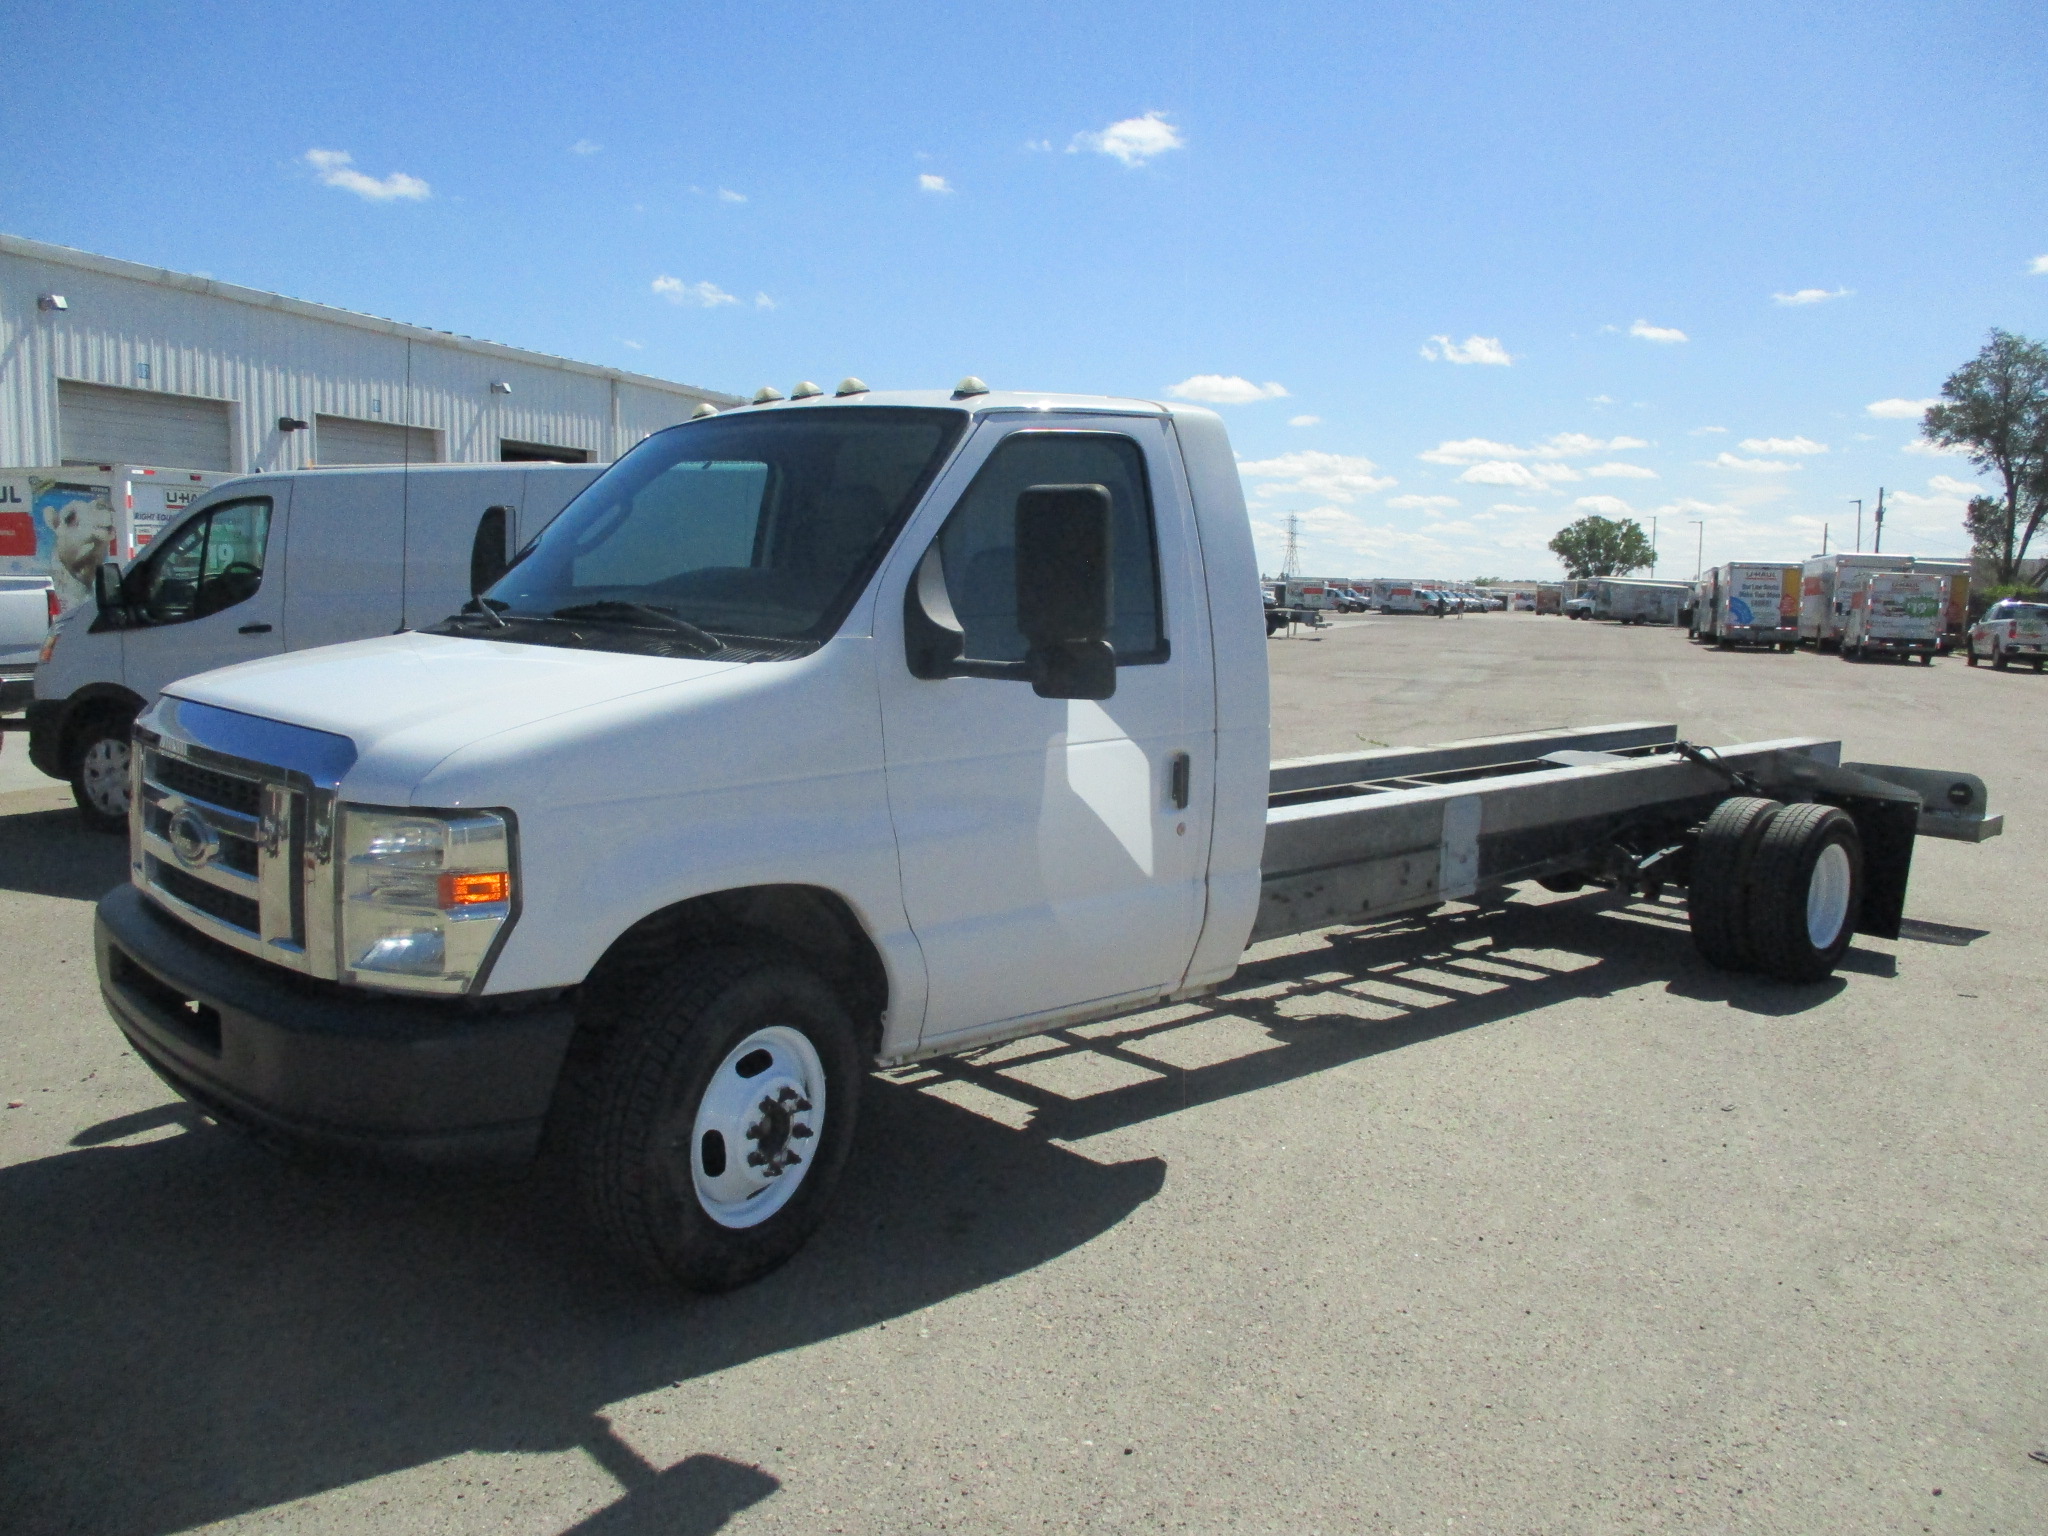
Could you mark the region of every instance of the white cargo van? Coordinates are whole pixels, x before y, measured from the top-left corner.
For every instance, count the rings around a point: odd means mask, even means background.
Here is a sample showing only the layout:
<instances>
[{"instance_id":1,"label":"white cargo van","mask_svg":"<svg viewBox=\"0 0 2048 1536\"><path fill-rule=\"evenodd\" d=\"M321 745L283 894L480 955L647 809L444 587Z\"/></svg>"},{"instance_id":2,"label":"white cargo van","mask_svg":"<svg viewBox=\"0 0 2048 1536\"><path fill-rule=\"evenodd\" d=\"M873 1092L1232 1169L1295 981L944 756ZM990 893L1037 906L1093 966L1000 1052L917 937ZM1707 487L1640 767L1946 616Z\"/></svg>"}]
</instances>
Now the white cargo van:
<instances>
[{"instance_id":1,"label":"white cargo van","mask_svg":"<svg viewBox=\"0 0 2048 1536\"><path fill-rule=\"evenodd\" d=\"M28 710L31 760L46 774L69 781L87 822L111 833L125 828L128 800L128 731L133 720L171 681L241 661L417 627L453 613L504 570L509 558L602 471L599 465L455 465L310 470L233 479L205 491L119 574L103 567L101 580L117 582L124 620L113 624L90 602L68 613L45 644Z\"/></svg>"}]
</instances>

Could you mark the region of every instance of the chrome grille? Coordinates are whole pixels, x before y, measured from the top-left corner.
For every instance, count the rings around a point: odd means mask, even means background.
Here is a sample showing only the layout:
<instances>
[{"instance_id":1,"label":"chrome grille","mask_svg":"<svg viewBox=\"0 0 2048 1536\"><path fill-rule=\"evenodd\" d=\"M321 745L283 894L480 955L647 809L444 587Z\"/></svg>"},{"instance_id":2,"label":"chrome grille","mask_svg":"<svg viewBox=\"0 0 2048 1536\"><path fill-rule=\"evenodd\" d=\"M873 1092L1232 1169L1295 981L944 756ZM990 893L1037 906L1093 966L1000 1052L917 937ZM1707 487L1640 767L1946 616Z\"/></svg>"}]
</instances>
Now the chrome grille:
<instances>
[{"instance_id":1,"label":"chrome grille","mask_svg":"<svg viewBox=\"0 0 2048 1536\"><path fill-rule=\"evenodd\" d=\"M301 770L238 758L150 728L155 716L136 728L131 819L133 879L162 905L192 927L239 950L314 976L335 976L335 901L332 860L333 792Z\"/></svg>"}]
</instances>

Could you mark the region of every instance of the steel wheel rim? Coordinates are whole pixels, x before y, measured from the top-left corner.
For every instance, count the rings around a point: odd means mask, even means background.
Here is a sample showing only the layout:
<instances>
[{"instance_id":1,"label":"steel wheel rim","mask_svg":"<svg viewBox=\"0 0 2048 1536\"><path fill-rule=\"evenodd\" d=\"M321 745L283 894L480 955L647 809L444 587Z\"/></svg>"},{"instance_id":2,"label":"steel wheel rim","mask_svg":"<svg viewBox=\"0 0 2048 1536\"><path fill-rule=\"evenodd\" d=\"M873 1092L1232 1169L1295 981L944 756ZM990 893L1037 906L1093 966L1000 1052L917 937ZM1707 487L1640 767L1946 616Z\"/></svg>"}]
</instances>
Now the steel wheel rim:
<instances>
[{"instance_id":1,"label":"steel wheel rim","mask_svg":"<svg viewBox=\"0 0 2048 1536\"><path fill-rule=\"evenodd\" d=\"M1821 850L1810 875L1806 906L1806 919L1809 941L1816 950L1826 951L1838 940L1847 921L1853 882L1853 870L1847 849L1838 841L1831 841Z\"/></svg>"},{"instance_id":2,"label":"steel wheel rim","mask_svg":"<svg viewBox=\"0 0 2048 1536\"><path fill-rule=\"evenodd\" d=\"M87 799L96 811L113 818L126 817L129 807L130 746L125 742L103 737L89 747L81 762L81 783Z\"/></svg>"},{"instance_id":3,"label":"steel wheel rim","mask_svg":"<svg viewBox=\"0 0 2048 1536\"><path fill-rule=\"evenodd\" d=\"M721 1226L743 1230L768 1220L792 1200L814 1163L826 1112L826 1079L818 1051L800 1030L781 1025L759 1028L734 1045L714 1073L698 1103L687 1145L674 1149L688 1160L691 1186L701 1209Z\"/></svg>"}]
</instances>

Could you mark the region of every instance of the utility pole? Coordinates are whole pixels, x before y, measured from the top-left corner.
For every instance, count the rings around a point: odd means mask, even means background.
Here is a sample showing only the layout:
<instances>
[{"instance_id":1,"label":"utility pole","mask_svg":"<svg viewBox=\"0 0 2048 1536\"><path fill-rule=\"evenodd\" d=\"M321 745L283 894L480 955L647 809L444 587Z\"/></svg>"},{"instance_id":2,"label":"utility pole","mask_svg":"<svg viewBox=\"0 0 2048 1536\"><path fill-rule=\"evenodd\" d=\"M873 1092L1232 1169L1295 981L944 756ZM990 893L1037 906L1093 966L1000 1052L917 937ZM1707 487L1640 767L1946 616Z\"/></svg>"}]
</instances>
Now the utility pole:
<instances>
[{"instance_id":1,"label":"utility pole","mask_svg":"<svg viewBox=\"0 0 2048 1536\"><path fill-rule=\"evenodd\" d=\"M1857 512L1856 552L1861 553L1863 502L1861 498L1853 499Z\"/></svg>"},{"instance_id":2,"label":"utility pole","mask_svg":"<svg viewBox=\"0 0 2048 1536\"><path fill-rule=\"evenodd\" d=\"M1829 525L1824 522L1823 535L1823 547L1821 553L1824 557L1828 552L1829 548Z\"/></svg>"},{"instance_id":3,"label":"utility pole","mask_svg":"<svg viewBox=\"0 0 2048 1536\"><path fill-rule=\"evenodd\" d=\"M1873 553L1882 553L1882 533L1885 510L1884 500L1885 490L1881 487L1875 510L1875 531Z\"/></svg>"},{"instance_id":4,"label":"utility pole","mask_svg":"<svg viewBox=\"0 0 2048 1536\"><path fill-rule=\"evenodd\" d=\"M1696 563L1695 582L1699 581L1703 576L1703 548L1704 526L1703 520L1687 520L1700 531L1698 537L1696 549Z\"/></svg>"}]
</instances>

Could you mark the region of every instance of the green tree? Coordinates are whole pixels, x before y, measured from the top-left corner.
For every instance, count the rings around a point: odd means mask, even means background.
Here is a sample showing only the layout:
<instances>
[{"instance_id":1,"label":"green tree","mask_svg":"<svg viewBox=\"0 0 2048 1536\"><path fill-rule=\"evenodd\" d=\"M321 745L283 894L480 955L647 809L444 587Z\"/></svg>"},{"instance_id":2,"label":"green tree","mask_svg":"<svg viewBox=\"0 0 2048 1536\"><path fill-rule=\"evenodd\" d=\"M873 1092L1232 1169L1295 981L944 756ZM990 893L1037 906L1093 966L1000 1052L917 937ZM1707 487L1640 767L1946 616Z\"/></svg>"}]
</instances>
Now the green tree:
<instances>
[{"instance_id":1,"label":"green tree","mask_svg":"<svg viewBox=\"0 0 2048 1536\"><path fill-rule=\"evenodd\" d=\"M1923 435L1938 446L1963 449L1980 472L1999 477L2003 496L1973 498L1964 519L1976 553L1994 564L1997 584L2012 584L2048 508L2048 345L1995 328L1977 356L1950 375L1941 388L1942 399L1924 414Z\"/></svg>"},{"instance_id":2,"label":"green tree","mask_svg":"<svg viewBox=\"0 0 2048 1536\"><path fill-rule=\"evenodd\" d=\"M1633 520L1587 515L1559 531L1547 546L1565 566L1569 577L1576 578L1619 575L1653 565L1654 551L1647 533Z\"/></svg>"}]
</instances>

